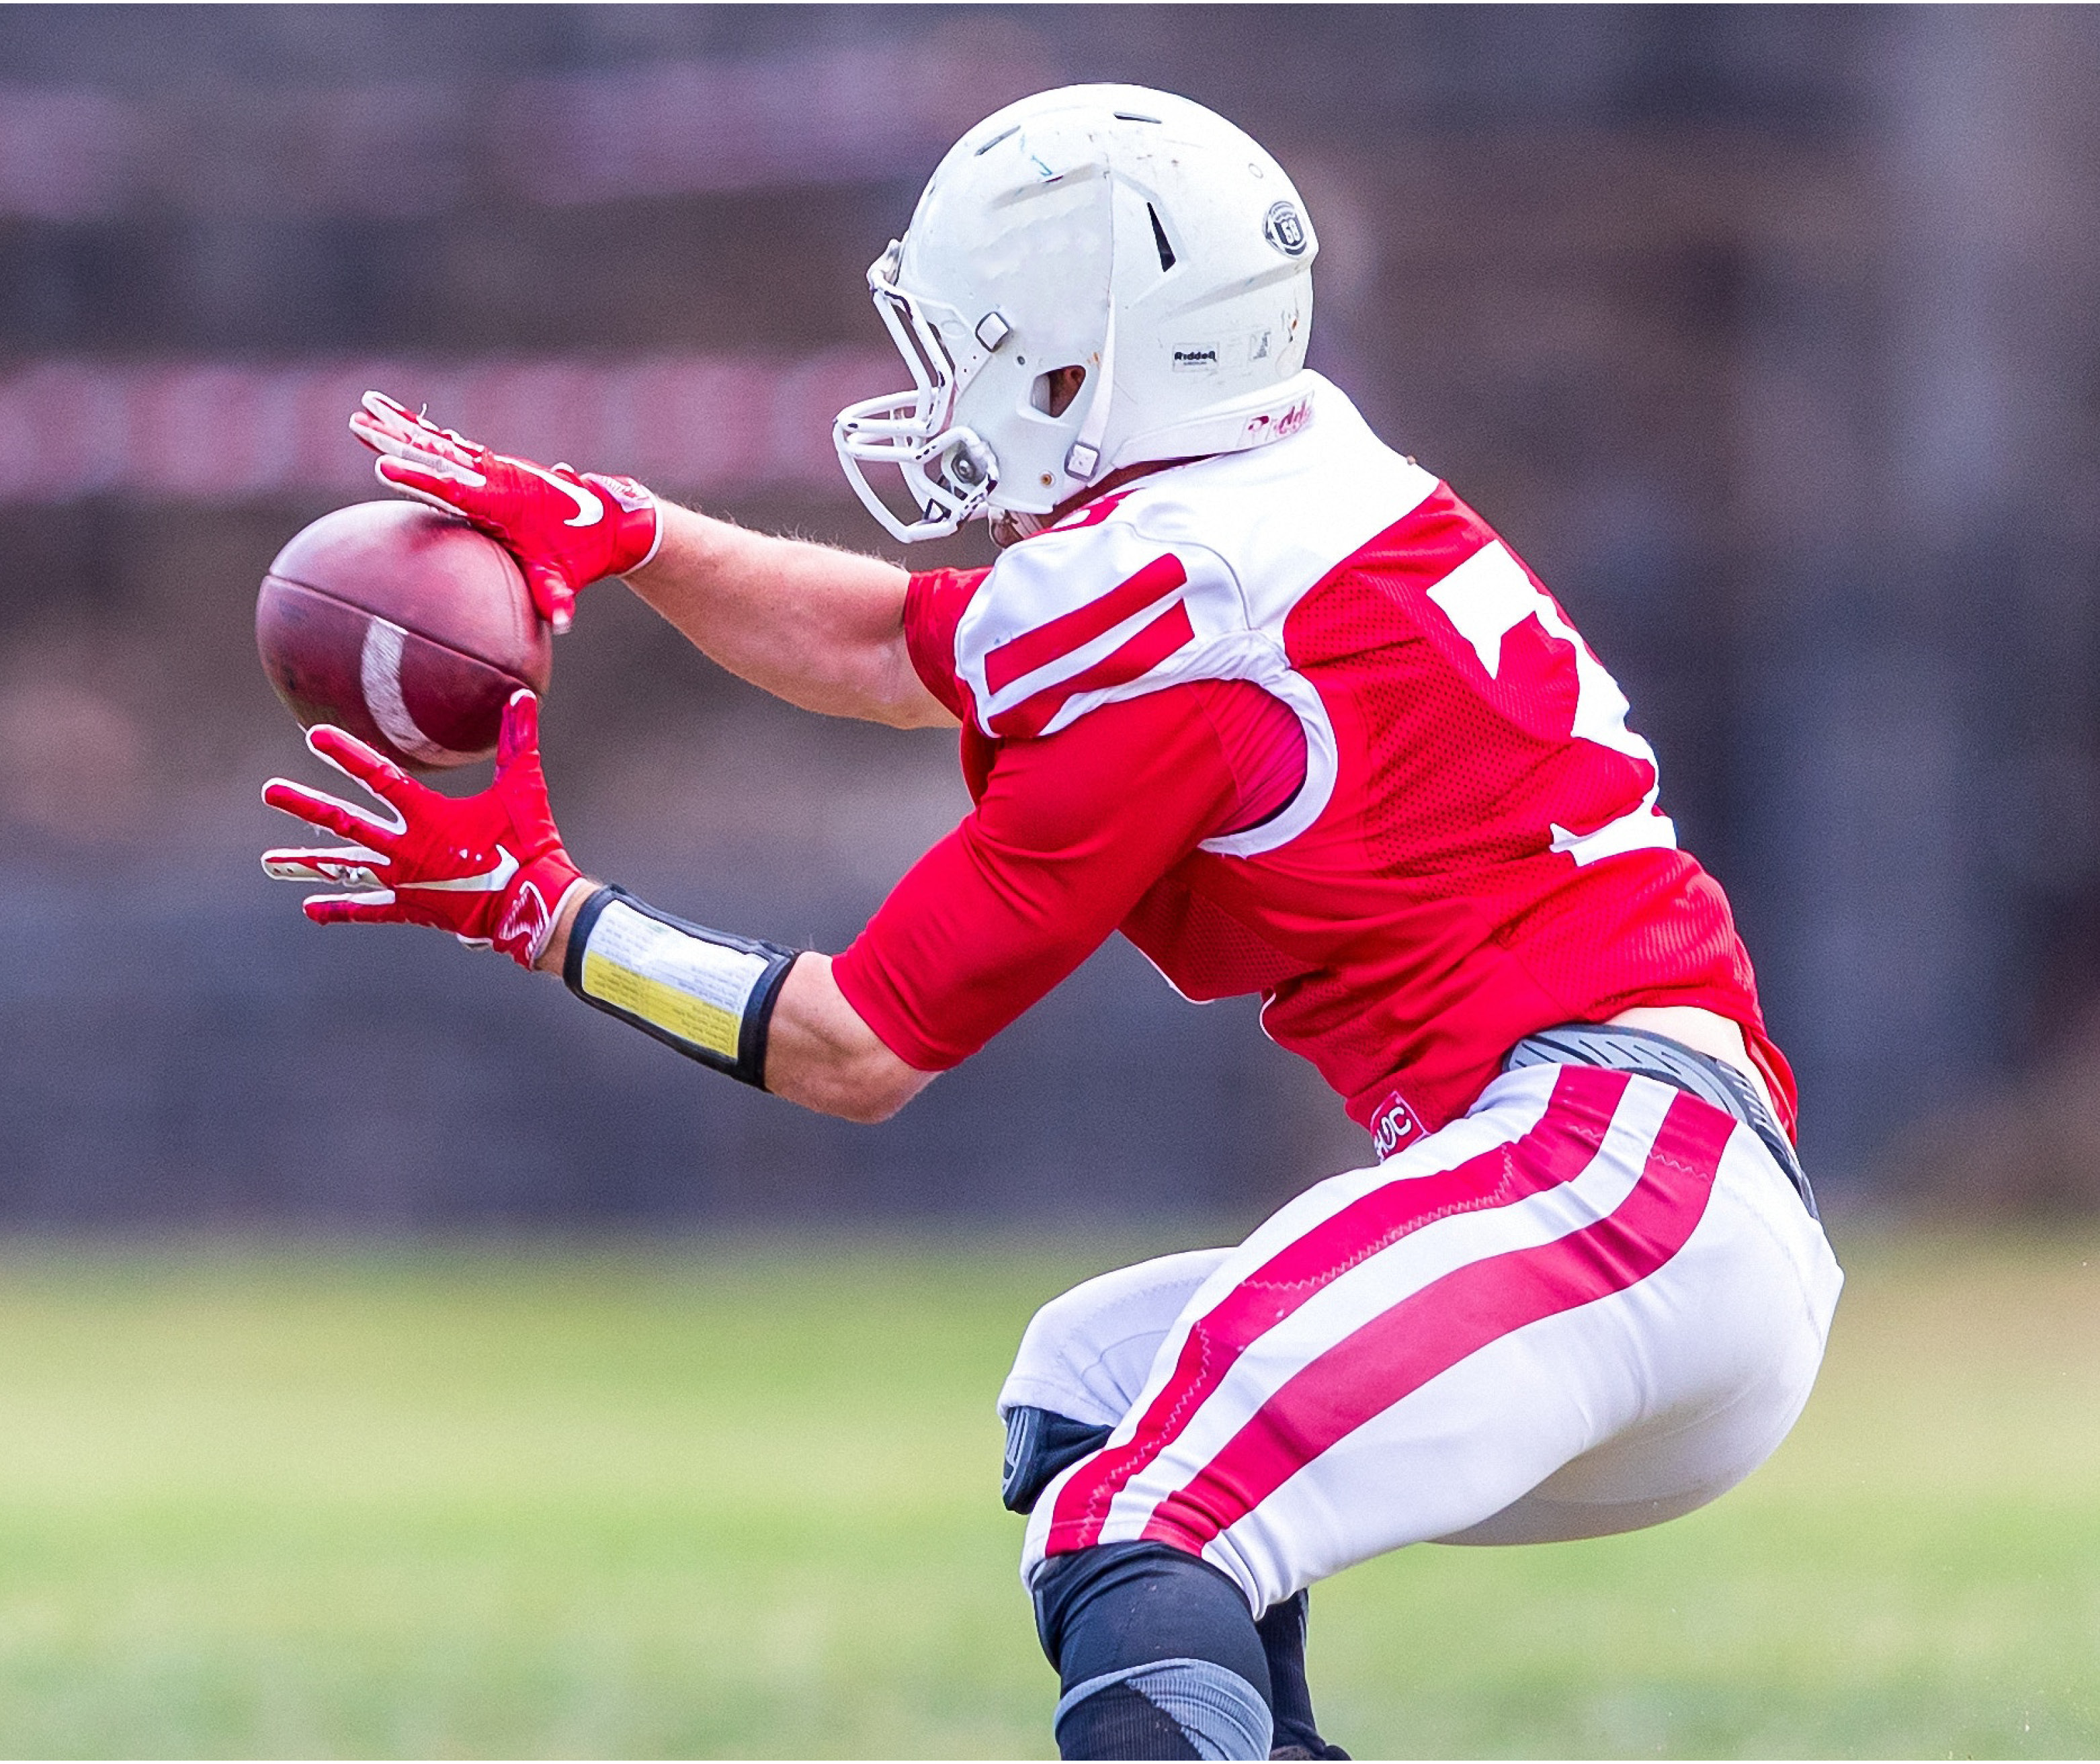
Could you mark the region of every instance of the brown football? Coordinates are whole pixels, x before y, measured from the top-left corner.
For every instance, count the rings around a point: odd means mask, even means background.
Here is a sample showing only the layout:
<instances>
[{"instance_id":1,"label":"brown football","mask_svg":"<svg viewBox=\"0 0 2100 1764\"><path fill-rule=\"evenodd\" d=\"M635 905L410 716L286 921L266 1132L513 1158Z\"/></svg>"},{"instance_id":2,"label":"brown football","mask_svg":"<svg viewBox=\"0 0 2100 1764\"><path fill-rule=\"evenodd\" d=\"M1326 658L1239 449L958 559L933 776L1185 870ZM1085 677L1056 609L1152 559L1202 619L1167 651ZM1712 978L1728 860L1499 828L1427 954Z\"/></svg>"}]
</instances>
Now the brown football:
<instances>
[{"instance_id":1,"label":"brown football","mask_svg":"<svg viewBox=\"0 0 2100 1764\"><path fill-rule=\"evenodd\" d=\"M262 583L257 606L257 642L264 668L279 696L303 725L334 722L409 767L430 770L469 764L493 753L506 700L522 686L545 693L551 671L551 639L514 560L501 545L464 523L418 504L398 500L363 503L333 511L298 531L278 553Z\"/></svg>"}]
</instances>

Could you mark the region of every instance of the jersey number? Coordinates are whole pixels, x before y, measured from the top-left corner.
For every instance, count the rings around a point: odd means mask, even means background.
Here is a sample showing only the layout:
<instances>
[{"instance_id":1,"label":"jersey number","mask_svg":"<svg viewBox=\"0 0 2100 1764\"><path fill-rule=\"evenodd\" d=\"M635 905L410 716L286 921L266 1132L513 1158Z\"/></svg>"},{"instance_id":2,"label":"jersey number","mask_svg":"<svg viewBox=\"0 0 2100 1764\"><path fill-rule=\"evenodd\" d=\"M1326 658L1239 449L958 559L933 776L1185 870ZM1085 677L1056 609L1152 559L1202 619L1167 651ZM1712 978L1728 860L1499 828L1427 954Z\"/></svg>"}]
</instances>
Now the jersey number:
<instances>
[{"instance_id":1,"label":"jersey number","mask_svg":"<svg viewBox=\"0 0 2100 1764\"><path fill-rule=\"evenodd\" d=\"M1569 646L1577 677L1576 707L1571 734L1632 758L1646 766L1651 783L1638 808L1585 835L1550 823L1551 850L1568 854L1578 867L1633 850L1677 849L1674 824L1658 808L1657 757L1648 741L1626 727L1630 704L1621 688L1561 612L1499 540L1484 546L1427 592L1472 650L1491 678L1499 677L1502 639L1527 619L1536 618L1546 634Z\"/></svg>"}]
</instances>

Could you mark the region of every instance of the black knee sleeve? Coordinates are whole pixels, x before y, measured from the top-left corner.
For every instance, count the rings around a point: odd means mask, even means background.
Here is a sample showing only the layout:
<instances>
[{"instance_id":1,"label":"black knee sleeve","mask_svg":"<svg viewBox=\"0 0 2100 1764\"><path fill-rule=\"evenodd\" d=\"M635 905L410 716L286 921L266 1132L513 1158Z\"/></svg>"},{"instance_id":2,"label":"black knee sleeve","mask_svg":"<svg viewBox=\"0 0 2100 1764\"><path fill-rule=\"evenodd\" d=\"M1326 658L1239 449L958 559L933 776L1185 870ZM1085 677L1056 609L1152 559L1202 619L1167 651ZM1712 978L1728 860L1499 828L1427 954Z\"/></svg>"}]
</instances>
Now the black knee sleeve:
<instances>
[{"instance_id":1,"label":"black knee sleeve","mask_svg":"<svg viewBox=\"0 0 2100 1764\"><path fill-rule=\"evenodd\" d=\"M1306 1674L1304 1654L1308 1603L1304 1591L1270 1607L1256 1622L1269 1673L1274 1722L1273 1747L1304 1744L1308 1733L1317 1738Z\"/></svg>"},{"instance_id":2,"label":"black knee sleeve","mask_svg":"<svg viewBox=\"0 0 2100 1764\"><path fill-rule=\"evenodd\" d=\"M1309 1603L1304 1590L1269 1607L1256 1625L1269 1670L1273 1727L1271 1757L1309 1759L1346 1759L1349 1754L1323 1740L1317 1730L1306 1674L1305 1652Z\"/></svg>"},{"instance_id":3,"label":"black knee sleeve","mask_svg":"<svg viewBox=\"0 0 2100 1764\"><path fill-rule=\"evenodd\" d=\"M1263 1644L1243 1596L1233 1581L1200 1559L1161 1545L1124 1542L1052 1558L1036 1576L1034 1590L1039 1632L1046 1653L1060 1672L1062 1691L1055 1727L1061 1757L1070 1758L1267 1758L1273 1731L1268 1669Z\"/></svg>"},{"instance_id":4,"label":"black knee sleeve","mask_svg":"<svg viewBox=\"0 0 2100 1764\"><path fill-rule=\"evenodd\" d=\"M1004 1504L1013 1512L1029 1513L1049 1482L1066 1467L1101 1448L1113 1431L1109 1427L1086 1423L1037 1406L1017 1405L1006 1416L1007 1437L1001 1493Z\"/></svg>"}]
</instances>

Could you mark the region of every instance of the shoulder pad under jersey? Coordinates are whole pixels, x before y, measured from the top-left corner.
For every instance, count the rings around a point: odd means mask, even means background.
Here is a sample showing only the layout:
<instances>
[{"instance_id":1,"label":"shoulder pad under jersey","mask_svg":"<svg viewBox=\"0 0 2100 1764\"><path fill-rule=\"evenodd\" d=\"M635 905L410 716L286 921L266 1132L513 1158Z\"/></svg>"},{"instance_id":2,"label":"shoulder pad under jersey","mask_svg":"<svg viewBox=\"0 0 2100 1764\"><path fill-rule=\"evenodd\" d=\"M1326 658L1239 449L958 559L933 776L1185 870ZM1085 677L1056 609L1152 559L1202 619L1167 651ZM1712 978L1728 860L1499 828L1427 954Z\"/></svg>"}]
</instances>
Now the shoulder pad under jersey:
<instances>
[{"instance_id":1,"label":"shoulder pad under jersey","mask_svg":"<svg viewBox=\"0 0 2100 1764\"><path fill-rule=\"evenodd\" d=\"M1290 805L1259 827L1204 841L1207 851L1248 857L1284 845L1313 823L1330 797L1337 774L1337 742L1320 693L1290 663L1285 628L1293 610L1320 581L1420 504L1436 487L1435 477L1380 443L1339 390L1319 381L1308 423L1292 436L1252 450L1208 458L1147 477L1004 553L962 615L955 633L956 671L982 733L998 739L1056 734L1096 707L1197 679L1245 680L1281 699L1297 713L1308 739L1308 778Z\"/></svg>"},{"instance_id":2,"label":"shoulder pad under jersey","mask_svg":"<svg viewBox=\"0 0 2100 1764\"><path fill-rule=\"evenodd\" d=\"M1222 559L1205 546L1185 542L1168 545L1151 538L1117 506L1083 523L1051 529L1007 550L973 597L956 628L956 670L972 695L978 721L986 734L1008 739L1055 733L1095 706L1193 678L1229 677L1243 672L1248 632L1237 583Z\"/></svg>"},{"instance_id":3,"label":"shoulder pad under jersey","mask_svg":"<svg viewBox=\"0 0 2100 1764\"><path fill-rule=\"evenodd\" d=\"M1206 459L1145 478L1003 553L956 627L956 673L972 694L979 725L995 738L1053 734L1096 706L1193 679L1246 679L1295 701L1311 695L1293 676L1285 649L1285 623L1297 602L1328 572L1418 504L1435 487L1434 477L1381 443L1339 390L1317 377L1310 421L1289 438L1253 450Z\"/></svg>"}]
</instances>

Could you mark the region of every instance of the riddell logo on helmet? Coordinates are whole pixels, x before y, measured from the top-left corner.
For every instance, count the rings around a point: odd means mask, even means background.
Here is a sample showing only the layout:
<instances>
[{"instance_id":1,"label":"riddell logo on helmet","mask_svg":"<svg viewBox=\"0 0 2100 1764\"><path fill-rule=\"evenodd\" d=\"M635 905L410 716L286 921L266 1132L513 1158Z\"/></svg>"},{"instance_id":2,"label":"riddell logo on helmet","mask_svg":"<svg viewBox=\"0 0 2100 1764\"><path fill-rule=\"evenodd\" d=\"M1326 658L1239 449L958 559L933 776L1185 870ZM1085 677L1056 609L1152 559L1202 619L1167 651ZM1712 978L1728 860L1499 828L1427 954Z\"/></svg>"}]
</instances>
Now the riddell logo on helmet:
<instances>
[{"instance_id":1,"label":"riddell logo on helmet","mask_svg":"<svg viewBox=\"0 0 2100 1764\"><path fill-rule=\"evenodd\" d=\"M1268 211L1264 227L1264 237L1286 256L1295 258L1303 255L1308 246L1308 238L1301 216L1293 203L1284 200L1273 204Z\"/></svg>"},{"instance_id":2,"label":"riddell logo on helmet","mask_svg":"<svg viewBox=\"0 0 2100 1764\"><path fill-rule=\"evenodd\" d=\"M1172 352L1172 364L1176 370L1198 370L1215 368L1218 365L1219 357L1218 350L1214 346L1200 348L1175 349Z\"/></svg>"}]
</instances>

